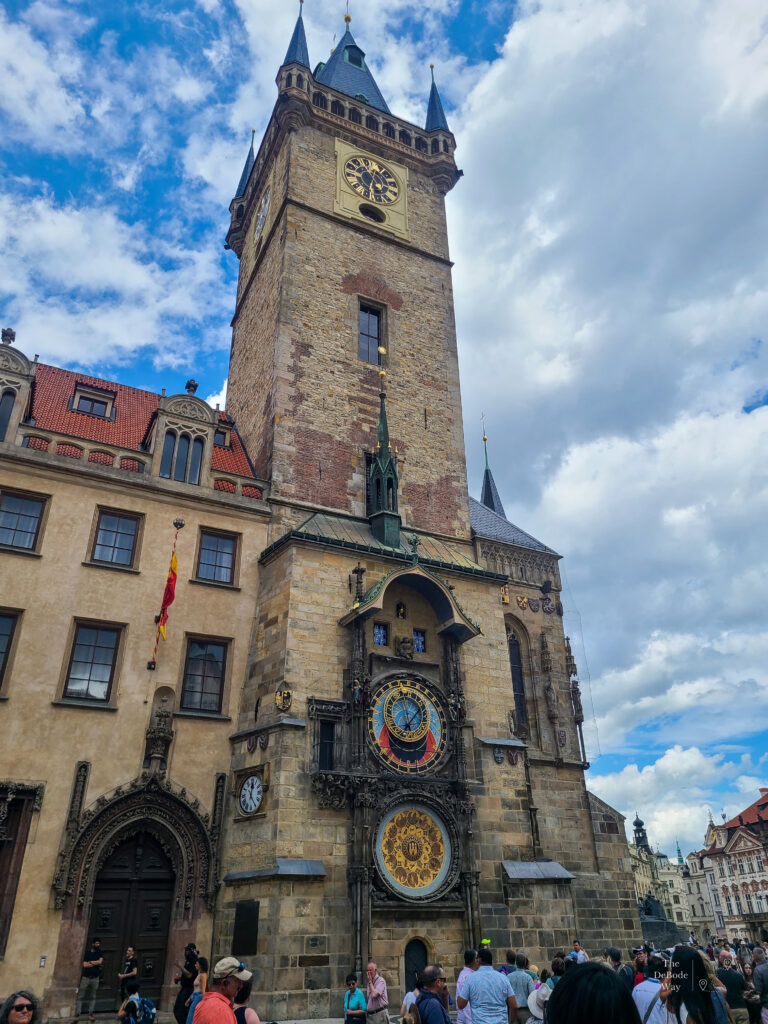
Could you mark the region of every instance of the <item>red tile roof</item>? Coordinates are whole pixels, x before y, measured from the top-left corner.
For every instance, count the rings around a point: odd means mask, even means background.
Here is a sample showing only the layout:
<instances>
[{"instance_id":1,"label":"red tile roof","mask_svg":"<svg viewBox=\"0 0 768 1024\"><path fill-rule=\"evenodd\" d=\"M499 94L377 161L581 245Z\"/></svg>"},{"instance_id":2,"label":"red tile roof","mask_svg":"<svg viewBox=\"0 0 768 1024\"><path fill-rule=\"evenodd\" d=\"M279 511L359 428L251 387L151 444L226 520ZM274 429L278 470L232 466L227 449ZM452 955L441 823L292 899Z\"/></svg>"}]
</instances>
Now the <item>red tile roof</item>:
<instances>
[{"instance_id":1,"label":"red tile roof","mask_svg":"<svg viewBox=\"0 0 768 1024\"><path fill-rule=\"evenodd\" d=\"M160 396L154 393L39 363L35 374L31 414L39 428L75 438L103 443L140 452L140 445L159 406ZM255 475L242 442L235 429L231 429L231 448L213 447L212 470L251 478ZM73 411L68 407L78 384L114 394L114 420ZM227 412L219 411L219 422L230 424Z\"/></svg>"},{"instance_id":2,"label":"red tile roof","mask_svg":"<svg viewBox=\"0 0 768 1024\"><path fill-rule=\"evenodd\" d=\"M729 821L725 823L725 828L735 828L742 824L747 825L756 824L758 820L758 810L762 821L768 821L768 789L761 789L761 795L757 800L739 815L737 815Z\"/></svg>"}]
</instances>

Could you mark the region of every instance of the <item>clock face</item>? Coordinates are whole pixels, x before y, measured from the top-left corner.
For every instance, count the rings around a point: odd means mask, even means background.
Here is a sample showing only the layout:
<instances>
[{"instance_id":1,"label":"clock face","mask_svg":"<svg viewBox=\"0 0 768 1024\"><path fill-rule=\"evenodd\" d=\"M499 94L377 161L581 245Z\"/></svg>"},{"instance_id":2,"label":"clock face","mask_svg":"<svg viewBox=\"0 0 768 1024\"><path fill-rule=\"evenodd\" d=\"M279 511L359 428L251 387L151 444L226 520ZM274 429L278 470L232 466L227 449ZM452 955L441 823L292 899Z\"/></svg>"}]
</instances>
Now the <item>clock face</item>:
<instances>
[{"instance_id":1,"label":"clock face","mask_svg":"<svg viewBox=\"0 0 768 1024\"><path fill-rule=\"evenodd\" d=\"M239 799L239 805L240 809L243 814L251 814L256 812L259 808L263 799L263 785L261 777L255 774L246 778L240 790Z\"/></svg>"},{"instance_id":2,"label":"clock face","mask_svg":"<svg viewBox=\"0 0 768 1024\"><path fill-rule=\"evenodd\" d=\"M398 895L410 900L422 900L433 895L438 896L451 871L452 855L452 842L446 823L433 809L421 804L397 805L385 815L377 828L374 843L374 854L380 874L386 885Z\"/></svg>"},{"instance_id":3,"label":"clock face","mask_svg":"<svg viewBox=\"0 0 768 1024\"><path fill-rule=\"evenodd\" d=\"M399 195L399 185L393 173L387 167L368 157L356 156L347 160L344 166L344 175L347 182L353 190L368 201L382 205L388 205L394 203Z\"/></svg>"},{"instance_id":4,"label":"clock face","mask_svg":"<svg viewBox=\"0 0 768 1024\"><path fill-rule=\"evenodd\" d=\"M265 222L268 214L271 194L271 190L268 185L261 199L256 215L254 237L257 241L263 230Z\"/></svg>"},{"instance_id":5,"label":"clock face","mask_svg":"<svg viewBox=\"0 0 768 1024\"><path fill-rule=\"evenodd\" d=\"M426 686L417 680L402 678L387 682L377 692L373 700L369 721L369 738L375 751L388 767L403 773L418 774L432 770L444 753L446 742L446 730L445 715L441 705Z\"/></svg>"}]
</instances>

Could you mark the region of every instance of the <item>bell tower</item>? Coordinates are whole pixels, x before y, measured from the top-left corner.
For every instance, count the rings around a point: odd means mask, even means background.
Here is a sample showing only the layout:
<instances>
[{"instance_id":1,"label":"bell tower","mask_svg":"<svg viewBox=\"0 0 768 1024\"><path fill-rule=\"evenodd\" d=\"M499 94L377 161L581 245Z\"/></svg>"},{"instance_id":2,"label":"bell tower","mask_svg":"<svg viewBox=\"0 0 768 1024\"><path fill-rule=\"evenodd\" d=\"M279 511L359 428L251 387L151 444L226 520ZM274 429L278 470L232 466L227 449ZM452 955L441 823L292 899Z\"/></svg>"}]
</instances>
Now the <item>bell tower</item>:
<instances>
[{"instance_id":1,"label":"bell tower","mask_svg":"<svg viewBox=\"0 0 768 1024\"><path fill-rule=\"evenodd\" d=\"M271 499L296 521L307 510L324 509L365 518L370 510L370 445L377 428L381 371L392 384L387 410L392 448L399 451L393 507L383 508L379 526L389 541L400 535L394 521L449 537L468 538L470 529L451 274L444 198L460 177L454 158L455 144L433 79L424 129L392 115L346 18L346 32L327 61L311 69L301 13L277 79L278 99L257 153L250 150L233 203L227 243L241 261L230 360L228 406L261 474L271 482Z\"/></svg>"}]
</instances>

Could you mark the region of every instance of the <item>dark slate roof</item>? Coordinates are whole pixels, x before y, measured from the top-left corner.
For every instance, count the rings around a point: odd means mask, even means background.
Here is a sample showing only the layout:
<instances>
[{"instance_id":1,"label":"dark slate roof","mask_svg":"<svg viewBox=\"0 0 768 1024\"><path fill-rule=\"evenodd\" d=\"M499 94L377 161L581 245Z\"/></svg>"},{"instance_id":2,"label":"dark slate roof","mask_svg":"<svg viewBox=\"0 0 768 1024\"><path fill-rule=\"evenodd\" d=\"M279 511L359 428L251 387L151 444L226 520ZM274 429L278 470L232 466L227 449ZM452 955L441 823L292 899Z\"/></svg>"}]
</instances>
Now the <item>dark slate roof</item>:
<instances>
[{"instance_id":1,"label":"dark slate roof","mask_svg":"<svg viewBox=\"0 0 768 1024\"><path fill-rule=\"evenodd\" d=\"M249 177L255 161L254 148L254 134L252 131L252 135L250 147L237 189L235 196L236 199L245 195L246 190Z\"/></svg>"},{"instance_id":2,"label":"dark slate roof","mask_svg":"<svg viewBox=\"0 0 768 1024\"><path fill-rule=\"evenodd\" d=\"M517 861L503 861L502 865L505 873L511 881L549 881L553 880L564 881L569 881L575 877L556 861L537 861L533 862Z\"/></svg>"},{"instance_id":3,"label":"dark slate roof","mask_svg":"<svg viewBox=\"0 0 768 1024\"><path fill-rule=\"evenodd\" d=\"M388 114L390 111L364 59L365 55L355 41L348 27L345 35L325 64L316 68L315 77L318 82L354 98L360 95L364 96L367 104ZM345 55L350 48L362 55L362 68L348 61Z\"/></svg>"},{"instance_id":4,"label":"dark slate roof","mask_svg":"<svg viewBox=\"0 0 768 1024\"><path fill-rule=\"evenodd\" d=\"M434 79L434 71L432 81L425 130L429 132L436 130L450 131L437 86Z\"/></svg>"},{"instance_id":5,"label":"dark slate roof","mask_svg":"<svg viewBox=\"0 0 768 1024\"><path fill-rule=\"evenodd\" d=\"M286 65L294 63L299 64L308 68L310 67L308 50L301 8L297 21L283 64Z\"/></svg>"},{"instance_id":6,"label":"dark slate roof","mask_svg":"<svg viewBox=\"0 0 768 1024\"><path fill-rule=\"evenodd\" d=\"M484 474L481 496L481 502L487 507L505 519L506 515L490 468L486 466Z\"/></svg>"},{"instance_id":7,"label":"dark slate roof","mask_svg":"<svg viewBox=\"0 0 768 1024\"><path fill-rule=\"evenodd\" d=\"M472 529L477 536L507 544L548 553L559 557L556 552L511 523L506 519L470 496L470 518Z\"/></svg>"}]
</instances>

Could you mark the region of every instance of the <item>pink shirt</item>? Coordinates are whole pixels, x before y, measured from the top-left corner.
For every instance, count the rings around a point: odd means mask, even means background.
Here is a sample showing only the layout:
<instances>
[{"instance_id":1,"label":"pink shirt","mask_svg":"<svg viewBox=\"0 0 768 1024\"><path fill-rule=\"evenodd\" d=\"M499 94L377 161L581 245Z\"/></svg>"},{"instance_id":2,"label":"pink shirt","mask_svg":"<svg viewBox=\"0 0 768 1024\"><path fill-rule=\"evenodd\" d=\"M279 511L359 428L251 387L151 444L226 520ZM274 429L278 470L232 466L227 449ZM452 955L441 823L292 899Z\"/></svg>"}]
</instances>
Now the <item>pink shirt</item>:
<instances>
[{"instance_id":1,"label":"pink shirt","mask_svg":"<svg viewBox=\"0 0 768 1024\"><path fill-rule=\"evenodd\" d=\"M367 996L367 1009L370 1014L388 1006L388 996L386 983L382 977L377 972L372 981L368 981Z\"/></svg>"}]
</instances>

